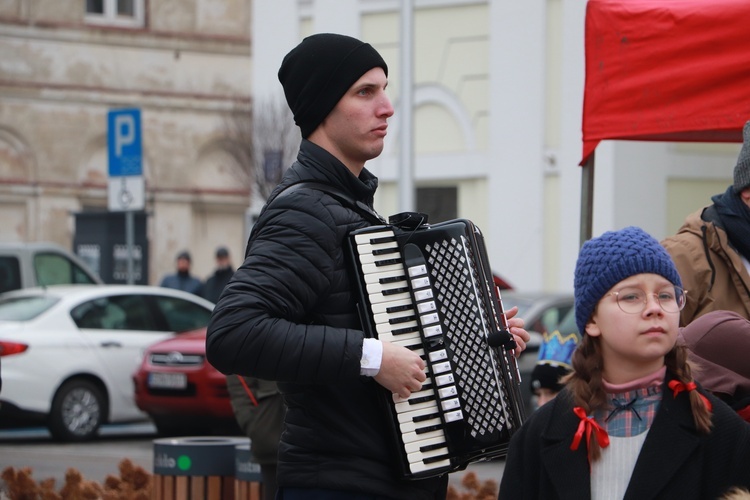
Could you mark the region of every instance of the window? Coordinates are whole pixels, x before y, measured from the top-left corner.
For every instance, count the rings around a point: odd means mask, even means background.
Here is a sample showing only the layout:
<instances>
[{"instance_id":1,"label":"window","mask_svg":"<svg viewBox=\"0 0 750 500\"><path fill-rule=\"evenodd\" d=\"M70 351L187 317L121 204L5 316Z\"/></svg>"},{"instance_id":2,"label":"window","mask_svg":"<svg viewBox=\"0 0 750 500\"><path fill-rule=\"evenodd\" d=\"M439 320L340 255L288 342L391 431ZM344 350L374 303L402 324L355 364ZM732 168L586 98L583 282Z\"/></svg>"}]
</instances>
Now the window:
<instances>
[{"instance_id":1,"label":"window","mask_svg":"<svg viewBox=\"0 0 750 500\"><path fill-rule=\"evenodd\" d=\"M112 303L106 298L100 298L80 305L71 311L71 316L79 328L86 329L120 329L123 325L126 314L121 308Z\"/></svg>"},{"instance_id":2,"label":"window","mask_svg":"<svg viewBox=\"0 0 750 500\"><path fill-rule=\"evenodd\" d=\"M99 24L117 26L129 26L134 27L143 26L144 22L144 0L86 0L86 21L93 24Z\"/></svg>"},{"instance_id":3,"label":"window","mask_svg":"<svg viewBox=\"0 0 750 500\"><path fill-rule=\"evenodd\" d=\"M143 331L158 331L162 330L155 319L149 306L149 297L142 295L122 295L120 296L114 296L110 298L111 302L119 307L125 314L121 324L121 329Z\"/></svg>"},{"instance_id":4,"label":"window","mask_svg":"<svg viewBox=\"0 0 750 500\"><path fill-rule=\"evenodd\" d=\"M58 302L58 299L46 296L36 297L30 297L8 298L0 300L0 321L28 321L35 318L50 308Z\"/></svg>"},{"instance_id":5,"label":"window","mask_svg":"<svg viewBox=\"0 0 750 500\"><path fill-rule=\"evenodd\" d=\"M22 286L21 281L20 264L17 257L9 256L7 257L0 257L0 293L13 290L20 289Z\"/></svg>"},{"instance_id":6,"label":"window","mask_svg":"<svg viewBox=\"0 0 750 500\"><path fill-rule=\"evenodd\" d=\"M71 316L79 328L117 330L154 331L160 330L151 314L146 297L139 295L122 295L103 298L98 298L80 305L71 311Z\"/></svg>"},{"instance_id":7,"label":"window","mask_svg":"<svg viewBox=\"0 0 750 500\"><path fill-rule=\"evenodd\" d=\"M96 284L88 274L76 264L64 256L53 253L40 253L34 256L33 264L36 277L36 281L40 286L44 286L60 284Z\"/></svg>"},{"instance_id":8,"label":"window","mask_svg":"<svg viewBox=\"0 0 750 500\"><path fill-rule=\"evenodd\" d=\"M156 297L158 308L166 319L167 324L170 331L180 332L199 328L207 326L211 316L211 310L189 301L177 298L167 297Z\"/></svg>"},{"instance_id":9,"label":"window","mask_svg":"<svg viewBox=\"0 0 750 500\"><path fill-rule=\"evenodd\" d=\"M458 191L456 187L424 187L416 189L416 203L417 211L428 214L430 223L435 223L450 220L457 218L458 195Z\"/></svg>"},{"instance_id":10,"label":"window","mask_svg":"<svg viewBox=\"0 0 750 500\"><path fill-rule=\"evenodd\" d=\"M79 328L116 330L181 332L207 326L211 316L211 309L190 301L174 297L168 297L146 294L128 294L97 298L79 305L71 311L71 316ZM158 312L153 309L155 304Z\"/></svg>"}]
</instances>

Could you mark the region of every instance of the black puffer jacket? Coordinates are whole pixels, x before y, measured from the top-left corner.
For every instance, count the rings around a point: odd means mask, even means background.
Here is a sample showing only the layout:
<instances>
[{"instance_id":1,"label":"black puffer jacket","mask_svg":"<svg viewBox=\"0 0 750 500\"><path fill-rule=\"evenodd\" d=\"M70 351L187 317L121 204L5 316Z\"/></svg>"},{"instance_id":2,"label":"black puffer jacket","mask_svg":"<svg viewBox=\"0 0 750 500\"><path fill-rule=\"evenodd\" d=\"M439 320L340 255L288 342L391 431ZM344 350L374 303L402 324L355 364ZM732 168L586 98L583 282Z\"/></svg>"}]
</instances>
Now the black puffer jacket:
<instances>
[{"instance_id":1,"label":"black puffer jacket","mask_svg":"<svg viewBox=\"0 0 750 500\"><path fill-rule=\"evenodd\" d=\"M362 216L321 191L303 187L276 200L262 214L257 223L260 227L244 262L236 272L215 308L207 336L207 358L219 371L278 381L288 409L280 445L278 466L280 486L362 491L386 497L408 499L434 498L434 489L445 486L445 480L402 481L397 479L384 416L377 403L376 391L381 388L372 378L360 376L360 363L364 337L356 310L352 279L345 258L345 237L352 230L370 225ZM364 169L358 179L337 159L311 142L303 140L297 162L288 170L277 190L301 181L314 181L332 186L371 206L378 179Z\"/></svg>"}]
</instances>

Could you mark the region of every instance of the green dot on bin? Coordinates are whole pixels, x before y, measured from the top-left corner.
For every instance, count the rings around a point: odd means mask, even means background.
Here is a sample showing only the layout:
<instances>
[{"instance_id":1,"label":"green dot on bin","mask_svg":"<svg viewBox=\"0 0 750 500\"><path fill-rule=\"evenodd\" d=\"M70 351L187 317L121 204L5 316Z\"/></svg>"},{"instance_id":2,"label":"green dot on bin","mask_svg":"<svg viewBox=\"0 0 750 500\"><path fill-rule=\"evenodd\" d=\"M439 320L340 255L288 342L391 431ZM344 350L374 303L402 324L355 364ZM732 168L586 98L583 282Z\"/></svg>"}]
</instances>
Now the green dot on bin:
<instances>
[{"instance_id":1,"label":"green dot on bin","mask_svg":"<svg viewBox=\"0 0 750 500\"><path fill-rule=\"evenodd\" d=\"M190 457L185 455L182 455L178 457L177 461L177 465L180 470L186 470L190 469L191 465L191 461Z\"/></svg>"}]
</instances>

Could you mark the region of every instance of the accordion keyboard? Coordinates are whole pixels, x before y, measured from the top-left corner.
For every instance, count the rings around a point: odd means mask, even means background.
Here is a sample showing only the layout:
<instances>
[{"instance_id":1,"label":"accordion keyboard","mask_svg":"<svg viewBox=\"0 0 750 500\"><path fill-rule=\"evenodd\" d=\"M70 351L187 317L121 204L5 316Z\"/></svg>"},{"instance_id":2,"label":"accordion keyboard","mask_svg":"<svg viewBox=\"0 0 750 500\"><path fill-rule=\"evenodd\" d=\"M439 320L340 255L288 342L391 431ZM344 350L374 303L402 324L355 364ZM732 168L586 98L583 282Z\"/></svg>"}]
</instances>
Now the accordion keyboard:
<instances>
[{"instance_id":1,"label":"accordion keyboard","mask_svg":"<svg viewBox=\"0 0 750 500\"><path fill-rule=\"evenodd\" d=\"M386 230L354 236L364 276L374 325L379 339L409 348L425 359L427 380L420 391L413 393L408 399L393 395L394 409L397 415L402 440L410 471L415 474L450 466L445 434L440 416L440 408L446 412L444 419L459 419L462 415L445 349L425 354L420 329L428 336L442 334L438 320L425 266L405 267L393 230ZM430 373L435 375L438 387L432 386ZM407 281L410 281L415 291L414 301Z\"/></svg>"}]
</instances>

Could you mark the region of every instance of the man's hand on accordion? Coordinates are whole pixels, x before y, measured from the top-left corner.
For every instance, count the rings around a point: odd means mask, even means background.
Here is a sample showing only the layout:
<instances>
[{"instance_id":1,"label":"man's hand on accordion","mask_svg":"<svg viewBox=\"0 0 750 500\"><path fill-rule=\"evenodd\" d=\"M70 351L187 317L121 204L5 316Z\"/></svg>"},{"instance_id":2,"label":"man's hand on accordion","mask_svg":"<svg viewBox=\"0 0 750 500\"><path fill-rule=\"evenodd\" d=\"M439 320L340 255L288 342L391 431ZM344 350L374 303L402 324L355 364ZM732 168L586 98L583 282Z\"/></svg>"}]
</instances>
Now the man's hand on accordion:
<instances>
[{"instance_id":1,"label":"man's hand on accordion","mask_svg":"<svg viewBox=\"0 0 750 500\"><path fill-rule=\"evenodd\" d=\"M513 308L505 312L508 328L510 332L513 336L517 344L517 346L514 351L514 356L519 357L522 351L526 348L526 344L530 339L530 335L524 328L524 320L521 318L516 318L515 316L518 312L518 307L514 306Z\"/></svg>"},{"instance_id":2,"label":"man's hand on accordion","mask_svg":"<svg viewBox=\"0 0 750 500\"><path fill-rule=\"evenodd\" d=\"M412 393L420 390L426 378L424 360L418 355L405 347L382 341L383 347L382 359L379 372L374 378L378 383L393 393L407 399Z\"/></svg>"}]
</instances>

